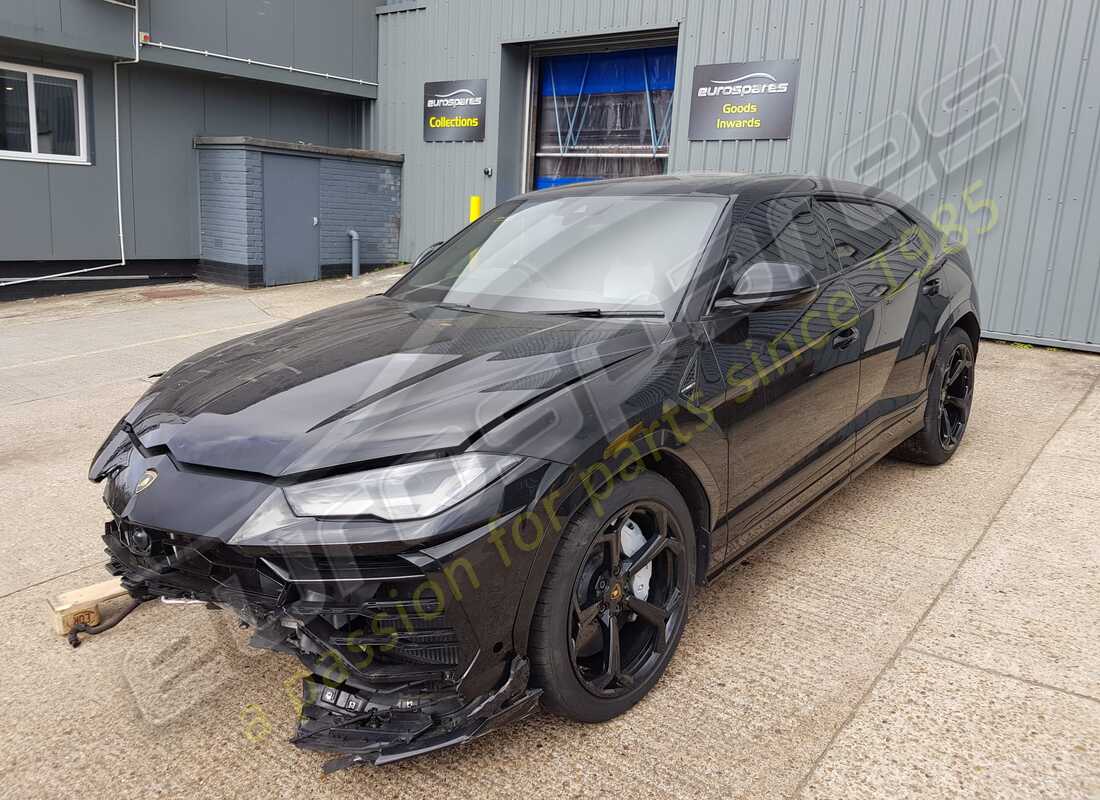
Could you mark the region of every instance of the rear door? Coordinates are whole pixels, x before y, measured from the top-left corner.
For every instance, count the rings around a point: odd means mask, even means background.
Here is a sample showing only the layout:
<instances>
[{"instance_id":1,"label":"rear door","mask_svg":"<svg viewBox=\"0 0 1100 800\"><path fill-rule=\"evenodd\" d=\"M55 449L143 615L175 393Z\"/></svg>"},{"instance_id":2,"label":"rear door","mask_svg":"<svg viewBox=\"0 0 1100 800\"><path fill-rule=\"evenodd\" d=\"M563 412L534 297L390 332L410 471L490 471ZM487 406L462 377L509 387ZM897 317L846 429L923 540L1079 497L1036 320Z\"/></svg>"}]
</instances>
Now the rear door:
<instances>
[{"instance_id":1,"label":"rear door","mask_svg":"<svg viewBox=\"0 0 1100 800\"><path fill-rule=\"evenodd\" d=\"M908 430L925 384L924 366L931 321L915 314L931 243L924 232L900 211L883 203L854 198L824 197L816 200L816 207L832 236L842 271L853 292L859 308L858 328L861 342L861 362L857 419L856 465L889 451L897 444L900 433Z\"/></svg>"},{"instance_id":2,"label":"rear door","mask_svg":"<svg viewBox=\"0 0 1100 800\"><path fill-rule=\"evenodd\" d=\"M731 530L727 554L732 557L848 475L854 451L853 423L858 393L859 348L854 298L837 269L831 241L811 210L810 197L783 197L758 203L735 225L725 283L732 287L746 268L759 261L795 263L808 267L819 281L819 291L811 300L797 304L758 309L727 319L724 329L715 330L716 346L727 382L728 403L733 405L722 418L739 423L729 425Z\"/></svg>"}]
</instances>

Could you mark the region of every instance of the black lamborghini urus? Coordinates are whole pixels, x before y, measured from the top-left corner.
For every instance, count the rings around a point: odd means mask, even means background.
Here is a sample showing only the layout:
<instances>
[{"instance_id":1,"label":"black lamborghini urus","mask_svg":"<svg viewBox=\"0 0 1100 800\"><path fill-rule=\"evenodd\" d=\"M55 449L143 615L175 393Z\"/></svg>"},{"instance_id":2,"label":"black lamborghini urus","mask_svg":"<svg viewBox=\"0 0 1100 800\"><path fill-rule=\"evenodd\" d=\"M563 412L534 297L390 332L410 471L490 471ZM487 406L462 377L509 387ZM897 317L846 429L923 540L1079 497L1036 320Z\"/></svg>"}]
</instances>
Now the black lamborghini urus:
<instances>
[{"instance_id":1,"label":"black lamborghini urus","mask_svg":"<svg viewBox=\"0 0 1100 800\"><path fill-rule=\"evenodd\" d=\"M676 650L697 587L888 454L927 464L942 464L960 447L971 407L980 319L969 257L910 205L883 191L821 178L710 174L603 181L542 191L508 200L426 254L387 292L316 313L197 353L162 376L113 430L94 459L89 477L104 484L109 569L136 599L191 600L234 611L253 630L253 644L295 654L309 669L296 744L339 754L331 766L388 762L466 741L542 707L572 719L596 722L624 713L654 686Z\"/></svg>"}]
</instances>

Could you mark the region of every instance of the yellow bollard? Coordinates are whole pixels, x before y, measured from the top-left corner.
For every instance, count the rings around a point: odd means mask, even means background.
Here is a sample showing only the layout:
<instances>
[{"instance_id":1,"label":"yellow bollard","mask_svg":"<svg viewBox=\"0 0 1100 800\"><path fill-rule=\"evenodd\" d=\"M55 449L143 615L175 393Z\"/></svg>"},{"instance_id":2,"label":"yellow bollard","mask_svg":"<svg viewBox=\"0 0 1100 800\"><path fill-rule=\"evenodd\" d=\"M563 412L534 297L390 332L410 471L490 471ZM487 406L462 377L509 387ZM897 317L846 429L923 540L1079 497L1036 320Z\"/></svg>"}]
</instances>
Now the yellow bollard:
<instances>
[{"instance_id":1,"label":"yellow bollard","mask_svg":"<svg viewBox=\"0 0 1100 800\"><path fill-rule=\"evenodd\" d=\"M477 195L471 195L469 199L469 222L475 222L481 215L481 196Z\"/></svg>"}]
</instances>

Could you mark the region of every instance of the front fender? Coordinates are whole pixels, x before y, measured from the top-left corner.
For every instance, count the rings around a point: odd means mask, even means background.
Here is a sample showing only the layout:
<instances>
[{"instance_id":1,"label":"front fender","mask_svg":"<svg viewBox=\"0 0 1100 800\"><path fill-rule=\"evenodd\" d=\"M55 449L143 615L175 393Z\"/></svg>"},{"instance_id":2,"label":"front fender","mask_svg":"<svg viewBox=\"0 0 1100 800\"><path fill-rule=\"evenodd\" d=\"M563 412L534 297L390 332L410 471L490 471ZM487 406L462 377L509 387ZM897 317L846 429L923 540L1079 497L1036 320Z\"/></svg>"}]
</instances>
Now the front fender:
<instances>
[{"instance_id":1,"label":"front fender","mask_svg":"<svg viewBox=\"0 0 1100 800\"><path fill-rule=\"evenodd\" d=\"M720 513L725 504L725 487L719 484L694 446L696 437L702 434L712 435L718 430L706 410L675 407L650 423L636 422L617 436L602 440L590 448L576 464L559 474L541 495L539 507L530 508L528 519L511 522L519 526L514 535L529 541L540 537L542 544L536 558L531 562L516 618L513 640L518 653L526 653L532 617L564 525L587 504L600 502L608 497L615 482L629 479L648 465L656 471L678 470L696 484L697 504L705 504L706 527L697 524L698 577L701 582L708 571L708 562L712 564L710 535L716 514ZM692 497L684 500L692 506Z\"/></svg>"}]
</instances>

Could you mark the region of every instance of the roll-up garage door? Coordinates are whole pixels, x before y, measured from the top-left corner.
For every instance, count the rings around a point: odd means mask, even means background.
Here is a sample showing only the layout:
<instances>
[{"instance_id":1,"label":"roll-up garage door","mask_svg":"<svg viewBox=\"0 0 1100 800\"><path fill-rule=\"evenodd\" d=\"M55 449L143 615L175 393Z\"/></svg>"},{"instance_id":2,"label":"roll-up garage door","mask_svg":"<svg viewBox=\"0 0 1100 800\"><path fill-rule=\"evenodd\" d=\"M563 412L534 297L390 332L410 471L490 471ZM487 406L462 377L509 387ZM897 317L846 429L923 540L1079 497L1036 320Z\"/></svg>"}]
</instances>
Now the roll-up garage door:
<instances>
[{"instance_id":1,"label":"roll-up garage door","mask_svg":"<svg viewBox=\"0 0 1100 800\"><path fill-rule=\"evenodd\" d=\"M662 46L605 52L575 53L542 56L539 60L538 113L535 144L534 187L538 189L596 179L661 174L666 171L671 123L676 56L676 46Z\"/></svg>"}]
</instances>

